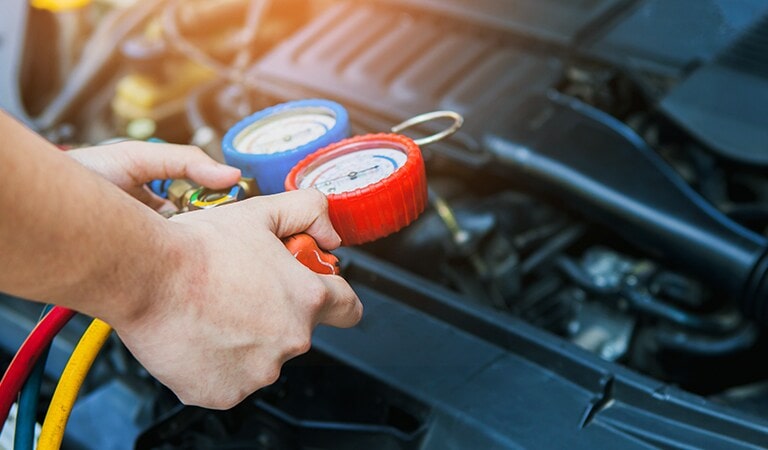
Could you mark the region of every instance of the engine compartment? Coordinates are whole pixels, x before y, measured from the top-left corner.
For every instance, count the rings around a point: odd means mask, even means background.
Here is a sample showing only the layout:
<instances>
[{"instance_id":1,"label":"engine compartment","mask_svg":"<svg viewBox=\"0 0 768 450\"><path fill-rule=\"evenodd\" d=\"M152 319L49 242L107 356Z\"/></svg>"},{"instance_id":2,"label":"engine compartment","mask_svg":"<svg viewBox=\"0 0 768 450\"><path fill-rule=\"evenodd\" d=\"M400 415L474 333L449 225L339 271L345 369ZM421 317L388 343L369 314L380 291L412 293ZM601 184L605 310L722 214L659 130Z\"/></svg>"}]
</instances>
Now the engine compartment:
<instances>
[{"instance_id":1,"label":"engine compartment","mask_svg":"<svg viewBox=\"0 0 768 450\"><path fill-rule=\"evenodd\" d=\"M117 340L103 353L74 412L66 441L71 448L145 448L359 448L404 449L616 446L661 447L755 448L768 440L765 324L761 314L765 232L768 225L768 185L760 156L764 143L735 157L701 136L702 125L753 132L768 115L765 105L750 124L714 113L711 104L694 100L730 86L706 84L687 97L688 84L744 46L740 37L764 33L768 8L762 2L614 0L588 2L505 0L475 2L415 0L345 1L280 0L260 9L260 1L180 1L103 2L79 11L55 14L17 3L4 21L0 59L20 71L0 85L2 105L58 145L95 144L119 136L195 144L220 161L222 134L243 116L285 100L328 97L349 108L354 134L383 131L413 115L436 109L458 110L466 119L464 128L451 139L424 149L430 187L430 207L416 223L384 240L338 251L344 274L366 305L366 317L356 330L318 329L312 352L287 365L280 380L229 412L215 412L183 407L137 365ZM0 344L9 356L38 312L28 304L9 300L0 305ZM728 258L736 248L758 253L742 274ZM54 378L67 350L77 341L64 338L46 372ZM763 72L752 70L752 97L763 98ZM613 208L606 192L625 194L615 205L638 205L633 211ZM538 175L537 156L553 170ZM440 123L419 130L434 133Z\"/></svg>"}]
</instances>

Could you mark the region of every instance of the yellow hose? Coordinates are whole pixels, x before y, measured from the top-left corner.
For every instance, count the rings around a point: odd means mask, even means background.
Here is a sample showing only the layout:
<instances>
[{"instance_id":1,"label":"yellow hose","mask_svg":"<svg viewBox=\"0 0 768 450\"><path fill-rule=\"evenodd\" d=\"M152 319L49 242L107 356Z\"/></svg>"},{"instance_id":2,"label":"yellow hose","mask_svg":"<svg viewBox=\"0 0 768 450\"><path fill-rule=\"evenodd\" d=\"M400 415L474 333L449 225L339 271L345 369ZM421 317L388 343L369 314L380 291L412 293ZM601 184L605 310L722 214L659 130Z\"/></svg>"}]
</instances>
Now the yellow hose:
<instances>
[{"instance_id":1,"label":"yellow hose","mask_svg":"<svg viewBox=\"0 0 768 450\"><path fill-rule=\"evenodd\" d=\"M94 319L83 335L72 354L63 372L55 391L43 424L37 448L41 450L58 450L61 445L66 425L81 386L93 362L112 330L109 325L98 319Z\"/></svg>"},{"instance_id":2,"label":"yellow hose","mask_svg":"<svg viewBox=\"0 0 768 450\"><path fill-rule=\"evenodd\" d=\"M52 12L56 12L67 11L75 9L79 9L84 7L91 3L91 0L31 0L30 3L35 8L48 10Z\"/></svg>"}]
</instances>

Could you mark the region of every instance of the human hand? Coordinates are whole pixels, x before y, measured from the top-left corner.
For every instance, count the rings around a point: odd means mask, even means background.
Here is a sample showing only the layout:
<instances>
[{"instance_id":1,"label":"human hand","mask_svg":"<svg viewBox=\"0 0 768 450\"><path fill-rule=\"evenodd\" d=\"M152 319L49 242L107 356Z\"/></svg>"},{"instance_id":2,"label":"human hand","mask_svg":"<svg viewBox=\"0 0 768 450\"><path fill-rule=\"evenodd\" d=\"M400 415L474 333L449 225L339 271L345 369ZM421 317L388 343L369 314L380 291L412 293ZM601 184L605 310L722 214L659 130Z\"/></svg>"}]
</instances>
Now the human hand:
<instances>
[{"instance_id":1,"label":"human hand","mask_svg":"<svg viewBox=\"0 0 768 450\"><path fill-rule=\"evenodd\" d=\"M175 210L174 206L168 201L152 193L146 185L151 179L186 178L199 184L214 189L225 188L236 184L241 174L238 169L216 162L198 148L193 146L137 141L124 141L119 143L78 149L67 151L66 154L84 166L99 174L145 204L158 211Z\"/></svg>"},{"instance_id":2,"label":"human hand","mask_svg":"<svg viewBox=\"0 0 768 450\"><path fill-rule=\"evenodd\" d=\"M140 204L105 178L128 190L139 190L151 178L188 177L215 188L233 184L240 173L216 165L196 150L168 145L160 155L160 145L134 142L71 152L69 158L0 111L0 132L12 145L0 146L4 185L0 197L8 210L0 216L0 251L6 264L0 274L0 290L18 296L67 307L109 322L141 363L187 403L220 408L232 406L253 391L275 380L284 361L309 349L311 332L319 322L340 327L355 325L362 313L361 304L348 284L340 277L315 274L298 262L283 245L280 238L302 232L310 233L325 250L337 247L341 241L328 220L326 199L318 191L308 190L252 199L215 209L191 212L167 220ZM103 176L97 176L73 160L80 161ZM40 178L39 184L27 181Z\"/></svg>"},{"instance_id":3,"label":"human hand","mask_svg":"<svg viewBox=\"0 0 768 450\"><path fill-rule=\"evenodd\" d=\"M174 391L183 403L215 408L230 408L256 390L277 380L282 364L289 359L309 350L312 331L320 323L344 328L354 326L362 317L362 305L350 286L339 276L316 274L299 263L283 245L280 239L300 232L310 233L322 248L332 250L340 245L340 239L333 229L327 214L327 200L317 190L302 190L270 196L255 198L215 209L191 212L169 219L170 242L157 244L172 247L177 254L177 265L167 268L164 287L135 314L105 319L111 323L125 344L142 364L159 380Z\"/></svg>"}]
</instances>

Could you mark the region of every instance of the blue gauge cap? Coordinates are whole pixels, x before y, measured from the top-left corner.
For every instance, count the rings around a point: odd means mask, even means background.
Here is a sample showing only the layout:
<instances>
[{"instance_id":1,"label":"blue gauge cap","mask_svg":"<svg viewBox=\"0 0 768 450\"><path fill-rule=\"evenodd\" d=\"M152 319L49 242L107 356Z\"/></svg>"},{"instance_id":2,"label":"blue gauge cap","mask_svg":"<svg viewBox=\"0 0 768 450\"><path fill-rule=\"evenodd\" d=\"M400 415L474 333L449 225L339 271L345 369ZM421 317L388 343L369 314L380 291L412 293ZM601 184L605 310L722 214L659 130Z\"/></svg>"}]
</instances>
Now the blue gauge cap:
<instances>
[{"instance_id":1,"label":"blue gauge cap","mask_svg":"<svg viewBox=\"0 0 768 450\"><path fill-rule=\"evenodd\" d=\"M241 169L243 177L250 177L255 179L262 194L283 193L286 176L294 166L308 155L319 149L344 139L349 136L349 116L345 108L336 102L320 99L309 99L289 102L273 106L248 116L229 129L223 138L222 149L225 160L228 164ZM239 150L238 146L244 145L243 141L252 133L258 133L264 126L278 122L283 119L300 116L302 114L318 114L330 116L335 120L331 126L317 122L314 132L321 134L308 142L297 139L301 144L290 148L291 134L287 135L282 139L275 141L279 146L277 151L270 150L266 144L251 144L247 153Z\"/></svg>"},{"instance_id":2,"label":"blue gauge cap","mask_svg":"<svg viewBox=\"0 0 768 450\"><path fill-rule=\"evenodd\" d=\"M173 181L172 179L157 179L151 181L147 184L151 191L157 195L164 199L168 199L168 188ZM155 137L150 137L146 142L157 143L167 143L163 140Z\"/></svg>"},{"instance_id":3,"label":"blue gauge cap","mask_svg":"<svg viewBox=\"0 0 768 450\"><path fill-rule=\"evenodd\" d=\"M150 190L157 195L164 199L168 199L168 189L170 185L173 181L172 179L156 179L148 183Z\"/></svg>"}]
</instances>

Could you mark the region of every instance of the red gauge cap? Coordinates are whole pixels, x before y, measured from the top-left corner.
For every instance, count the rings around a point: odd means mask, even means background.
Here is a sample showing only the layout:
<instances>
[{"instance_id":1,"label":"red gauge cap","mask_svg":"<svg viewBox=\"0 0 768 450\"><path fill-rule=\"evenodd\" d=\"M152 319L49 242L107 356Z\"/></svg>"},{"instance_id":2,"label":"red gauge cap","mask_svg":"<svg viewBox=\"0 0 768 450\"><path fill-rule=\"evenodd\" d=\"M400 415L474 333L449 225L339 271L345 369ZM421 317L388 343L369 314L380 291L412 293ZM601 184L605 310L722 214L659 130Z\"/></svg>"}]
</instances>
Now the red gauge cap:
<instances>
[{"instance_id":1,"label":"red gauge cap","mask_svg":"<svg viewBox=\"0 0 768 450\"><path fill-rule=\"evenodd\" d=\"M344 245L356 245L382 238L399 230L413 222L424 211L427 201L427 186L424 162L418 145L411 139L403 135L382 133L359 136L337 142L321 149L306 157L290 171L285 182L286 190L315 187L326 194L329 204L329 215L335 229L340 236Z\"/></svg>"}]
</instances>

